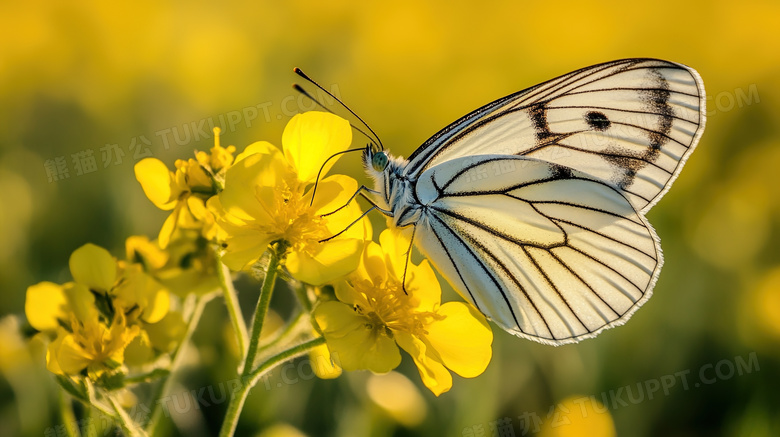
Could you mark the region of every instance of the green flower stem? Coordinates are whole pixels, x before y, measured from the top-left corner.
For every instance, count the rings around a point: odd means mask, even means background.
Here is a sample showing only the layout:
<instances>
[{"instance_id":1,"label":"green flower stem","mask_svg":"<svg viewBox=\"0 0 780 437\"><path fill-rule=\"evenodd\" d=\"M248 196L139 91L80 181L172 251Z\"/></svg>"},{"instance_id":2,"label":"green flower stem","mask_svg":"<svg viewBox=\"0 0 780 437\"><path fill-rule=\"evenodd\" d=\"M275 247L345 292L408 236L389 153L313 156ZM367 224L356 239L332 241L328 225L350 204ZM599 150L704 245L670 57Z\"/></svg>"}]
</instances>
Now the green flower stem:
<instances>
[{"instance_id":1,"label":"green flower stem","mask_svg":"<svg viewBox=\"0 0 780 437\"><path fill-rule=\"evenodd\" d=\"M299 311L287 325L282 332L269 342L259 347L257 354L259 356L264 352L279 344L284 342L297 334L300 334L300 326L303 319L304 312Z\"/></svg>"},{"instance_id":2,"label":"green flower stem","mask_svg":"<svg viewBox=\"0 0 780 437\"><path fill-rule=\"evenodd\" d=\"M239 360L243 359L246 352L248 334L246 324L238 300L235 288L234 288L229 269L224 264L218 251L215 250L217 265L217 271L222 288L226 306L232 323L240 356Z\"/></svg>"},{"instance_id":3,"label":"green flower stem","mask_svg":"<svg viewBox=\"0 0 780 437\"><path fill-rule=\"evenodd\" d=\"M86 390L87 400L84 404L88 407L93 407L103 415L111 418L114 420L118 420L114 411L112 407L105 404L98 399L98 394L97 390L94 385L88 378L84 380ZM101 398L105 398L105 396L100 395Z\"/></svg>"},{"instance_id":4,"label":"green flower stem","mask_svg":"<svg viewBox=\"0 0 780 437\"><path fill-rule=\"evenodd\" d=\"M63 375L57 375L57 378L55 379L62 389L76 400L80 402L88 409L92 407L99 411L105 416L115 419L115 415L111 409L98 400L93 386L89 379L85 379L83 386L78 385L73 382L71 378ZM61 400L61 402L65 402L65 400Z\"/></svg>"},{"instance_id":5,"label":"green flower stem","mask_svg":"<svg viewBox=\"0 0 780 437\"><path fill-rule=\"evenodd\" d=\"M148 423L145 427L148 429L151 435L155 435L162 415L162 402L158 402L169 394L174 379L172 376L180 365L183 357L182 351L189 342L196 328L204 310L206 304L212 300L218 293L209 293L198 298L195 308L190 318L185 334L176 350L173 354L168 376L166 376L161 384L158 384L156 391L151 399L154 403L153 410Z\"/></svg>"},{"instance_id":6,"label":"green flower stem","mask_svg":"<svg viewBox=\"0 0 780 437\"><path fill-rule=\"evenodd\" d=\"M299 302L303 308L306 313L311 313L312 309L312 304L309 298L308 289L306 285L301 284L300 286L296 287L295 292Z\"/></svg>"},{"instance_id":7,"label":"green flower stem","mask_svg":"<svg viewBox=\"0 0 780 437\"><path fill-rule=\"evenodd\" d=\"M108 393L107 398L114 410L116 414L115 418L126 436L131 437L145 437L149 435L135 423L118 403L114 396Z\"/></svg>"},{"instance_id":8,"label":"green flower stem","mask_svg":"<svg viewBox=\"0 0 780 437\"><path fill-rule=\"evenodd\" d=\"M251 386L255 385L258 380L266 373L279 364L298 357L321 345L325 344L325 337L317 337L279 353L271 357L265 361L253 371L249 374Z\"/></svg>"},{"instance_id":9,"label":"green flower stem","mask_svg":"<svg viewBox=\"0 0 780 437\"><path fill-rule=\"evenodd\" d=\"M60 419L61 419L68 437L76 437L80 436L75 415L72 406L71 398L62 391L59 392Z\"/></svg>"},{"instance_id":10,"label":"green flower stem","mask_svg":"<svg viewBox=\"0 0 780 437\"><path fill-rule=\"evenodd\" d=\"M279 255L273 248L270 252L270 259L254 315L248 349L243 367L240 372L242 376L246 376L252 370L257 354L263 325L270 303L279 267Z\"/></svg>"},{"instance_id":11,"label":"green flower stem","mask_svg":"<svg viewBox=\"0 0 780 437\"><path fill-rule=\"evenodd\" d=\"M129 376L124 379L124 383L128 385L151 382L164 377L167 377L171 372L167 369L163 369L157 368L145 373Z\"/></svg>"},{"instance_id":12,"label":"green flower stem","mask_svg":"<svg viewBox=\"0 0 780 437\"><path fill-rule=\"evenodd\" d=\"M228 409L220 433L220 437L228 437L233 435L237 426L239 417L250 390L259 380L263 376L277 366L282 363L302 355L325 342L325 338L319 337L298 345L271 357L258 366L255 370L249 371L245 371L242 375L242 381L243 383L239 389L232 393Z\"/></svg>"},{"instance_id":13,"label":"green flower stem","mask_svg":"<svg viewBox=\"0 0 780 437\"><path fill-rule=\"evenodd\" d=\"M308 291L305 285L300 286L295 288L295 292L303 311L298 311L292 319L286 326L282 332L269 342L259 347L257 355L260 355L264 352L281 343L284 343L291 338L299 334L304 315L311 314L313 307L308 297Z\"/></svg>"},{"instance_id":14,"label":"green flower stem","mask_svg":"<svg viewBox=\"0 0 780 437\"><path fill-rule=\"evenodd\" d=\"M87 430L91 426L97 427L97 424L93 423L95 416L96 409L89 405L87 405L84 409L82 416L82 423L86 424ZM89 431L87 431L85 437L92 437Z\"/></svg>"}]
</instances>

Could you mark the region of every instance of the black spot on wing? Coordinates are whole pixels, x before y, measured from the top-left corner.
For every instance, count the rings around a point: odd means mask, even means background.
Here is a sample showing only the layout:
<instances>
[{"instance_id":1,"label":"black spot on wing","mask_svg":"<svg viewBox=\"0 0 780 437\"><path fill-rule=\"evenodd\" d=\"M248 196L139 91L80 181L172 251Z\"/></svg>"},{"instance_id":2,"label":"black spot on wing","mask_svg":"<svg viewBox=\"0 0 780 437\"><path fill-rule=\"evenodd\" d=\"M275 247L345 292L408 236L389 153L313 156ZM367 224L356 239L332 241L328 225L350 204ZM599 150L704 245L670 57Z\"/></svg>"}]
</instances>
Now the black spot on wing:
<instances>
[{"instance_id":1,"label":"black spot on wing","mask_svg":"<svg viewBox=\"0 0 780 437\"><path fill-rule=\"evenodd\" d=\"M535 131L538 142L541 143L546 142L547 140L555 135L550 130L547 118L547 109L542 103L529 108L529 112Z\"/></svg>"},{"instance_id":2,"label":"black spot on wing","mask_svg":"<svg viewBox=\"0 0 780 437\"><path fill-rule=\"evenodd\" d=\"M613 165L620 168L621 170L612 181L620 188L624 190L628 188L633 182L638 171L648 165L648 160L654 160L655 156L647 156L654 152L657 157L658 150L650 149L644 152L632 152L623 148L613 146L605 149L602 157Z\"/></svg>"},{"instance_id":3,"label":"black spot on wing","mask_svg":"<svg viewBox=\"0 0 780 437\"><path fill-rule=\"evenodd\" d=\"M551 179L569 179L573 178L573 174L572 169L566 166L561 165L553 163L550 163Z\"/></svg>"},{"instance_id":4,"label":"black spot on wing","mask_svg":"<svg viewBox=\"0 0 780 437\"><path fill-rule=\"evenodd\" d=\"M668 104L671 93L669 84L661 72L656 69L647 69L654 85L640 91L640 97L648 113L658 117L656 124L644 129L649 140L649 145L647 149L641 152L633 152L621 147L616 146L605 149L604 159L620 169L612 181L624 190L631 186L638 172L650 163L654 163L658 159L662 146L670 140L669 134L675 118L673 108Z\"/></svg>"},{"instance_id":5,"label":"black spot on wing","mask_svg":"<svg viewBox=\"0 0 780 437\"><path fill-rule=\"evenodd\" d=\"M641 92L645 104L651 113L660 115L658 124L654 131L648 133L651 141L651 148L658 151L667 140L667 136L671 130L672 124L674 120L673 108L669 105L670 89L668 82L658 70L651 69L649 73L653 76L656 87L652 89L645 90Z\"/></svg>"},{"instance_id":6,"label":"black spot on wing","mask_svg":"<svg viewBox=\"0 0 780 437\"><path fill-rule=\"evenodd\" d=\"M585 115L585 119L588 124L593 128L599 131L605 131L612 124L605 114L597 111L590 111Z\"/></svg>"}]
</instances>

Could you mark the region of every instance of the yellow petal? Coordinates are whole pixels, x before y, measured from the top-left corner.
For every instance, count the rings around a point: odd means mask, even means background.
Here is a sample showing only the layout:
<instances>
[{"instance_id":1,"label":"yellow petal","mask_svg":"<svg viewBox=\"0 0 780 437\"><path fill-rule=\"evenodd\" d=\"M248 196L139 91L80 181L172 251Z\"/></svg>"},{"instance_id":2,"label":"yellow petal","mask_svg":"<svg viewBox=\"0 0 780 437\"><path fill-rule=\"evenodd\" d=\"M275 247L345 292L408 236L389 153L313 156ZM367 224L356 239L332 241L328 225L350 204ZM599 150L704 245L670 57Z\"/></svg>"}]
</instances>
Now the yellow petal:
<instances>
[{"instance_id":1,"label":"yellow petal","mask_svg":"<svg viewBox=\"0 0 780 437\"><path fill-rule=\"evenodd\" d=\"M145 325L145 330L151 343L155 349L165 352L172 351L179 343L183 337L186 331L187 325L183 319L181 313L177 312L169 312L161 320L155 323Z\"/></svg>"},{"instance_id":2,"label":"yellow petal","mask_svg":"<svg viewBox=\"0 0 780 437\"><path fill-rule=\"evenodd\" d=\"M433 311L441 302L441 286L428 260L423 260L419 266L416 266L410 262L408 268L406 280L406 288L416 301L416 306L422 311Z\"/></svg>"},{"instance_id":3,"label":"yellow petal","mask_svg":"<svg viewBox=\"0 0 780 437\"><path fill-rule=\"evenodd\" d=\"M177 201L179 192L175 187L173 173L169 171L165 164L159 160L154 158L146 158L136 163L134 170L136 178L142 186L145 194L157 207L166 210L173 209Z\"/></svg>"},{"instance_id":4,"label":"yellow petal","mask_svg":"<svg viewBox=\"0 0 780 437\"><path fill-rule=\"evenodd\" d=\"M130 366L139 366L149 362L154 358L154 352L148 336L145 332L141 332L141 335L136 336L126 347L124 353L124 359L126 364Z\"/></svg>"},{"instance_id":5,"label":"yellow petal","mask_svg":"<svg viewBox=\"0 0 780 437\"><path fill-rule=\"evenodd\" d=\"M201 220L195 215L190 207L192 205L196 211L201 212L197 204L200 200L192 196L188 196L186 201L180 202L177 208L180 212L176 226L177 229L201 229L203 224Z\"/></svg>"},{"instance_id":6,"label":"yellow petal","mask_svg":"<svg viewBox=\"0 0 780 437\"><path fill-rule=\"evenodd\" d=\"M278 150L274 153L257 153L240 160L228 169L226 173L225 188L219 195L220 202L225 212L243 220L257 220L264 222L270 220L272 216L268 206L258 201L257 194L258 187L275 188L280 185L284 180L292 175Z\"/></svg>"},{"instance_id":7,"label":"yellow petal","mask_svg":"<svg viewBox=\"0 0 780 437\"><path fill-rule=\"evenodd\" d=\"M245 158L254 154L278 154L280 153L278 148L272 144L266 141L259 141L251 144L245 148L243 152L238 155L235 160L234 164Z\"/></svg>"},{"instance_id":8,"label":"yellow petal","mask_svg":"<svg viewBox=\"0 0 780 437\"><path fill-rule=\"evenodd\" d=\"M160 269L167 263L169 256L167 252L161 249L157 243L151 242L147 236L131 236L126 239L126 257L128 261L135 262L140 262L150 269Z\"/></svg>"},{"instance_id":9,"label":"yellow petal","mask_svg":"<svg viewBox=\"0 0 780 437\"><path fill-rule=\"evenodd\" d=\"M331 156L348 148L352 140L352 132L349 122L330 113L313 111L295 115L287 125L283 133L282 140L284 154L288 161L297 171L298 179L304 183L313 182L326 159ZM322 175L324 176L338 158L334 158L328 161L323 170Z\"/></svg>"},{"instance_id":10,"label":"yellow petal","mask_svg":"<svg viewBox=\"0 0 780 437\"><path fill-rule=\"evenodd\" d=\"M327 345L324 344L313 348L309 354L309 357L313 371L321 379L334 379L341 375L342 371L341 367L333 360Z\"/></svg>"},{"instance_id":11,"label":"yellow petal","mask_svg":"<svg viewBox=\"0 0 780 437\"><path fill-rule=\"evenodd\" d=\"M231 270L238 271L246 269L259 260L267 248L272 239L267 234L251 228L235 227L228 231L229 236L225 241L227 246L222 260Z\"/></svg>"},{"instance_id":12,"label":"yellow petal","mask_svg":"<svg viewBox=\"0 0 780 437\"><path fill-rule=\"evenodd\" d=\"M93 361L93 357L76 342L72 335L66 335L62 340L59 348L56 352L56 357L57 363L62 372L66 374L77 374L86 367Z\"/></svg>"},{"instance_id":13,"label":"yellow petal","mask_svg":"<svg viewBox=\"0 0 780 437\"><path fill-rule=\"evenodd\" d=\"M348 176L342 175L333 175L321 180L318 185L314 201L312 205L318 215L330 213L340 207L344 206L350 198L357 191L358 185L356 180Z\"/></svg>"},{"instance_id":14,"label":"yellow petal","mask_svg":"<svg viewBox=\"0 0 780 437\"><path fill-rule=\"evenodd\" d=\"M143 320L149 323L154 323L159 321L168 313L170 306L170 293L157 282L156 287L159 287L152 294L144 311L142 316Z\"/></svg>"},{"instance_id":15,"label":"yellow petal","mask_svg":"<svg viewBox=\"0 0 780 437\"><path fill-rule=\"evenodd\" d=\"M347 207L334 214L330 215L326 217L325 225L330 235L340 235L335 238L349 238L365 240L371 240L372 234L370 221L367 216L358 222L354 222L361 216L362 212L357 204L352 204Z\"/></svg>"},{"instance_id":16,"label":"yellow petal","mask_svg":"<svg viewBox=\"0 0 780 437\"><path fill-rule=\"evenodd\" d=\"M352 331L364 324L364 319L355 313L350 306L334 301L326 301L317 306L313 313L316 321L322 332L328 332L326 340L330 338L338 338L346 336Z\"/></svg>"},{"instance_id":17,"label":"yellow petal","mask_svg":"<svg viewBox=\"0 0 780 437\"><path fill-rule=\"evenodd\" d=\"M65 336L68 335L66 331L60 330L56 339L47 346L46 357L46 366L49 371L55 374L60 375L64 374L64 373L59 364L58 359L58 353L62 344L62 342Z\"/></svg>"},{"instance_id":18,"label":"yellow petal","mask_svg":"<svg viewBox=\"0 0 780 437\"><path fill-rule=\"evenodd\" d=\"M93 244L88 243L82 246L72 253L70 257L69 264L71 273L75 281L86 286L91 289L102 291L107 291L111 289L115 283L117 266L115 260L107 250Z\"/></svg>"},{"instance_id":19,"label":"yellow petal","mask_svg":"<svg viewBox=\"0 0 780 437\"><path fill-rule=\"evenodd\" d=\"M385 375L370 375L366 385L366 390L371 400L381 408L396 421L408 428L413 428L421 424L427 414L427 405L417 386L404 375L394 370Z\"/></svg>"},{"instance_id":20,"label":"yellow petal","mask_svg":"<svg viewBox=\"0 0 780 437\"><path fill-rule=\"evenodd\" d=\"M287 256L286 266L291 275L295 278L303 282L314 285L321 285L338 279L350 273L356 269L359 263L364 242L358 239L335 239L327 242L318 244L313 254L303 251L293 251Z\"/></svg>"},{"instance_id":21,"label":"yellow petal","mask_svg":"<svg viewBox=\"0 0 780 437\"><path fill-rule=\"evenodd\" d=\"M461 302L448 302L441 306L437 312L447 318L433 322L427 328L426 340L437 352L445 366L461 376L469 378L474 377L484 372L491 359L493 334L484 316L471 306Z\"/></svg>"},{"instance_id":22,"label":"yellow petal","mask_svg":"<svg viewBox=\"0 0 780 437\"><path fill-rule=\"evenodd\" d=\"M391 275L396 278L401 279L403 275L404 269L407 262L407 252L409 251L411 241L405 233L401 229L395 228L386 228L380 235L380 244L384 253L387 265Z\"/></svg>"},{"instance_id":23,"label":"yellow petal","mask_svg":"<svg viewBox=\"0 0 780 437\"><path fill-rule=\"evenodd\" d=\"M393 339L367 327L367 319L358 315L348 306L342 303L334 301L322 302L314 311L314 316L325 337L334 362L347 371L362 370L366 369L378 373L386 373L398 366L401 360L400 352Z\"/></svg>"},{"instance_id":24,"label":"yellow petal","mask_svg":"<svg viewBox=\"0 0 780 437\"><path fill-rule=\"evenodd\" d=\"M362 353L363 368L370 370L375 373L384 374L394 369L400 365L401 359L401 355L398 347L393 339L384 335L378 335L375 331L369 336L370 342L368 348L360 347L357 348L358 353ZM334 356L334 361L339 362L338 356Z\"/></svg>"},{"instance_id":25,"label":"yellow petal","mask_svg":"<svg viewBox=\"0 0 780 437\"><path fill-rule=\"evenodd\" d=\"M396 340L399 346L411 355L418 368L419 373L424 384L437 396L450 390L452 386L452 377L450 373L441 361L436 352L430 348L419 338L404 332L396 333Z\"/></svg>"},{"instance_id":26,"label":"yellow petal","mask_svg":"<svg viewBox=\"0 0 780 437\"><path fill-rule=\"evenodd\" d=\"M68 283L63 286L63 292L65 293L68 303L67 311L73 313L80 322L87 323L98 320L98 311L95 305L95 297L90 290L83 285L76 283Z\"/></svg>"},{"instance_id":27,"label":"yellow petal","mask_svg":"<svg viewBox=\"0 0 780 437\"><path fill-rule=\"evenodd\" d=\"M339 175L333 175L321 181L318 185L314 201L312 205L317 215L328 214L326 225L330 233L334 235L345 230L339 237L372 240L372 233L370 221L367 216L358 223L352 224L363 214L357 201L353 199L347 206L343 208L354 194L358 187L357 181L347 176ZM304 196L310 196L312 192L311 188Z\"/></svg>"},{"instance_id":28,"label":"yellow petal","mask_svg":"<svg viewBox=\"0 0 780 437\"><path fill-rule=\"evenodd\" d=\"M111 325L109 332L109 342L103 346L105 352L109 354L108 359L104 360L102 364L106 364L110 365L109 360L114 362L114 364L122 364L124 361L124 351L127 346L141 331L140 326L135 324L127 326L126 321L122 313L117 313L114 320ZM105 334L103 338L105 341Z\"/></svg>"},{"instance_id":29,"label":"yellow petal","mask_svg":"<svg viewBox=\"0 0 780 437\"><path fill-rule=\"evenodd\" d=\"M370 304L364 295L356 291L355 288L346 281L337 281L334 287L336 298L340 301L352 307L356 305L362 308L368 308Z\"/></svg>"},{"instance_id":30,"label":"yellow petal","mask_svg":"<svg viewBox=\"0 0 780 437\"><path fill-rule=\"evenodd\" d=\"M198 197L194 196L189 196L187 199L187 206L190 212L194 218L198 221L202 221L205 219L207 219L209 214L205 204L204 200Z\"/></svg>"},{"instance_id":31,"label":"yellow petal","mask_svg":"<svg viewBox=\"0 0 780 437\"><path fill-rule=\"evenodd\" d=\"M173 212L168 216L164 222L158 235L158 243L162 249L166 249L176 228L179 218L183 204L177 204Z\"/></svg>"},{"instance_id":32,"label":"yellow petal","mask_svg":"<svg viewBox=\"0 0 780 437\"><path fill-rule=\"evenodd\" d=\"M149 323L154 323L162 319L169 310L170 300L168 291L158 282L142 270L140 265L130 265L125 268L123 280L115 290L115 305L126 311L134 307L140 308L143 320Z\"/></svg>"},{"instance_id":33,"label":"yellow petal","mask_svg":"<svg viewBox=\"0 0 780 437\"><path fill-rule=\"evenodd\" d=\"M177 174L183 174L186 185L184 185L185 190L199 192L208 192L213 189L212 180L198 161L194 159L190 159L177 170Z\"/></svg>"},{"instance_id":34,"label":"yellow petal","mask_svg":"<svg viewBox=\"0 0 780 437\"><path fill-rule=\"evenodd\" d=\"M365 246L360 265L351 278L356 279L365 279L372 282L377 287L381 287L387 279L387 268L381 247L372 241L368 241Z\"/></svg>"},{"instance_id":35,"label":"yellow petal","mask_svg":"<svg viewBox=\"0 0 780 437\"><path fill-rule=\"evenodd\" d=\"M28 287L26 295L25 306L25 313L31 326L40 331L54 330L59 326L57 319L67 320L66 314L67 300L62 286L49 282L41 282L41 283Z\"/></svg>"},{"instance_id":36,"label":"yellow petal","mask_svg":"<svg viewBox=\"0 0 780 437\"><path fill-rule=\"evenodd\" d=\"M213 227L215 235L212 239L218 242L223 242L227 237L227 233L222 225L223 221L227 220L227 215L222 205L218 195L208 199L206 206L210 214L212 214L215 220ZM243 224L243 220L239 222Z\"/></svg>"}]
</instances>

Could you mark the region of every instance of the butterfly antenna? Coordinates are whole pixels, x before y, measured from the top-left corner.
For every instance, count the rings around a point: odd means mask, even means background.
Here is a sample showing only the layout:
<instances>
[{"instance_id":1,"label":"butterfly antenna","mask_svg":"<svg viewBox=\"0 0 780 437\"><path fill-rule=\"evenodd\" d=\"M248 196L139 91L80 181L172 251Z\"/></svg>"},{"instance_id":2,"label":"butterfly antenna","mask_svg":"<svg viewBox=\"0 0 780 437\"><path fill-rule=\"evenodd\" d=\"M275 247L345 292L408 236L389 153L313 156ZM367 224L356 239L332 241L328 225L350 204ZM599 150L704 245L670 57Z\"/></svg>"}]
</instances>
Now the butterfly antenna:
<instances>
[{"instance_id":1,"label":"butterfly antenna","mask_svg":"<svg viewBox=\"0 0 780 437\"><path fill-rule=\"evenodd\" d=\"M383 144L377 135L366 122L345 104L338 98L304 73L300 68L296 67L294 69L295 73L321 90L337 102L360 121L374 136L373 139L367 135L366 136L373 141L376 140L383 151L384 149ZM319 104L319 103L309 95L305 94L310 98ZM301 88L299 86L295 89ZM324 107L321 103L320 106ZM358 130L362 133L362 131Z\"/></svg>"},{"instance_id":2,"label":"butterfly antenna","mask_svg":"<svg viewBox=\"0 0 780 437\"><path fill-rule=\"evenodd\" d=\"M362 148L357 148L349 149L335 153L326 159L320 168L317 175L312 193L311 201L310 202L310 206L312 206L316 193L321 174L326 164L332 159L342 154L345 154L351 152L359 151L363 151L366 149L361 147Z\"/></svg>"},{"instance_id":3,"label":"butterfly antenna","mask_svg":"<svg viewBox=\"0 0 780 437\"><path fill-rule=\"evenodd\" d=\"M320 107L326 111L330 113L335 115L335 113L315 98L298 84L293 84L293 88L298 92L305 96L311 100ZM350 123L351 127L360 133L372 142L377 142L378 138L371 137L367 133Z\"/></svg>"}]
</instances>

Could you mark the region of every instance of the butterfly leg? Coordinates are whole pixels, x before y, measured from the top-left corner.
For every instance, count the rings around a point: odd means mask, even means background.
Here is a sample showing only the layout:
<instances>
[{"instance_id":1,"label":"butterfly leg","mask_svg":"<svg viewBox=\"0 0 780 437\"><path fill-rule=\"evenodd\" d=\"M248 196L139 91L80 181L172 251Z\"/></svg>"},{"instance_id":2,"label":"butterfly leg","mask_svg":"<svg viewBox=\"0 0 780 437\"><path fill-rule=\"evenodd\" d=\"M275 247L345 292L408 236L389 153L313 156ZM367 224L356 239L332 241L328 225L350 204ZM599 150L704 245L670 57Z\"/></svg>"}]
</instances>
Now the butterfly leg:
<instances>
[{"instance_id":1,"label":"butterfly leg","mask_svg":"<svg viewBox=\"0 0 780 437\"><path fill-rule=\"evenodd\" d=\"M334 235L325 239L318 241L321 242L325 242L330 240L340 235L357 223L371 211L373 210L377 210L390 217L394 216L392 212L381 208L363 193L359 193L360 190L357 191L359 192L353 195L353 199L358 193L373 206L367 210L359 217L351 223L344 229L340 231ZM325 216L332 214L341 209L349 204L349 201L347 204L332 212L327 214L322 214ZM369 190L366 188L369 192L374 190Z\"/></svg>"},{"instance_id":2,"label":"butterfly leg","mask_svg":"<svg viewBox=\"0 0 780 437\"><path fill-rule=\"evenodd\" d=\"M337 237L345 232L354 225L364 218L367 214L373 210L378 208L377 206L373 206L367 210L345 228L332 236L318 241L321 243L326 242L332 239Z\"/></svg>"},{"instance_id":3,"label":"butterfly leg","mask_svg":"<svg viewBox=\"0 0 780 437\"><path fill-rule=\"evenodd\" d=\"M405 286L406 282L406 277L412 251L415 234L416 230L416 226L413 226L412 234L408 250L406 252L406 258L404 267L404 271L402 281L402 289L407 296L408 294Z\"/></svg>"},{"instance_id":4,"label":"butterfly leg","mask_svg":"<svg viewBox=\"0 0 780 437\"><path fill-rule=\"evenodd\" d=\"M373 194L378 194L380 193L369 188L362 184L344 205L328 213L322 214L323 217L331 215L337 212L346 207L363 191L369 192ZM372 204L376 205L372 201ZM367 196L362 196L365 197Z\"/></svg>"},{"instance_id":5,"label":"butterfly leg","mask_svg":"<svg viewBox=\"0 0 780 437\"><path fill-rule=\"evenodd\" d=\"M376 209L381 212L385 215L389 217L393 217L393 215L392 211L383 209L378 206L375 202L365 195L361 193L361 197L362 197L367 201Z\"/></svg>"}]
</instances>

